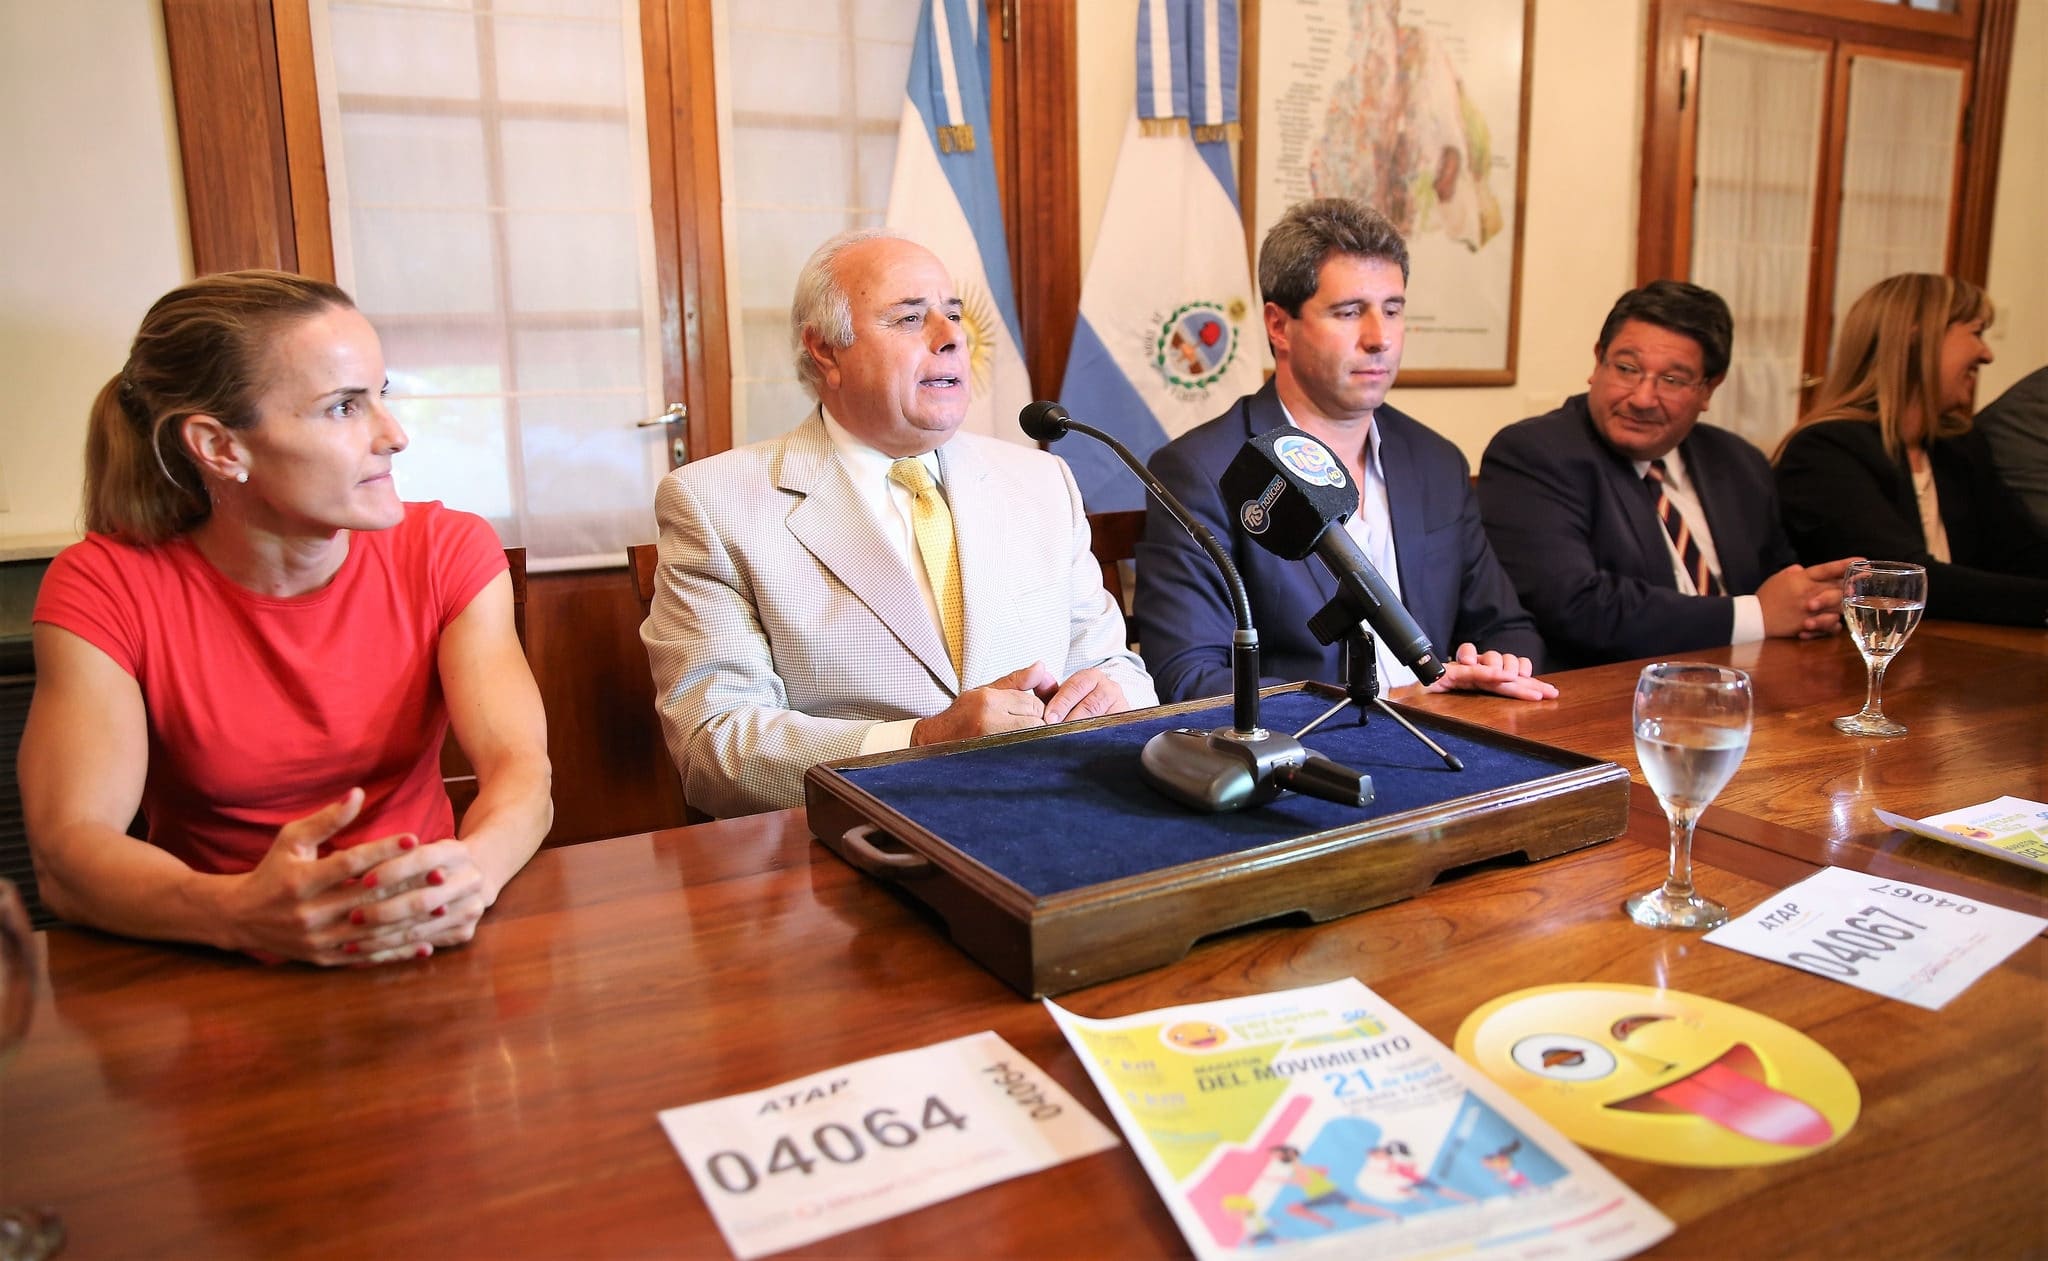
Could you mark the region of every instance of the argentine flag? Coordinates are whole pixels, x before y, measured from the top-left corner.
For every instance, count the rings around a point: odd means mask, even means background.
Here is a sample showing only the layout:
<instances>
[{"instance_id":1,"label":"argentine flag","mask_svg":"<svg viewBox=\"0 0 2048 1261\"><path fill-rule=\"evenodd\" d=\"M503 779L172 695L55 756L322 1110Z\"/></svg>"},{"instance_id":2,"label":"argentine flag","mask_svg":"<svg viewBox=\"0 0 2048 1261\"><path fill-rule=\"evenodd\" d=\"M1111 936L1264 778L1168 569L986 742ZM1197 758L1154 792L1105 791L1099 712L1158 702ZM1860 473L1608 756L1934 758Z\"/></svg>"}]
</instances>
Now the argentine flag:
<instances>
[{"instance_id":1,"label":"argentine flag","mask_svg":"<svg viewBox=\"0 0 2048 1261\"><path fill-rule=\"evenodd\" d=\"M987 39L980 0L924 0L911 58L885 223L931 250L951 271L963 303L971 370L970 402L964 428L1028 444L1016 417L1033 396L1021 352L1020 323L1013 294L1006 239L990 140Z\"/></svg>"},{"instance_id":2,"label":"argentine flag","mask_svg":"<svg viewBox=\"0 0 2048 1261\"><path fill-rule=\"evenodd\" d=\"M1215 417L1261 384L1262 309L1252 282L1227 140L1237 132L1238 20L1236 0L1141 0L1138 21L1138 100L1127 126L1083 290L1060 400L1073 416L1121 438L1142 460L1171 438ZM1101 444L1061 444L1090 511L1142 508L1145 494L1133 475Z\"/></svg>"}]
</instances>

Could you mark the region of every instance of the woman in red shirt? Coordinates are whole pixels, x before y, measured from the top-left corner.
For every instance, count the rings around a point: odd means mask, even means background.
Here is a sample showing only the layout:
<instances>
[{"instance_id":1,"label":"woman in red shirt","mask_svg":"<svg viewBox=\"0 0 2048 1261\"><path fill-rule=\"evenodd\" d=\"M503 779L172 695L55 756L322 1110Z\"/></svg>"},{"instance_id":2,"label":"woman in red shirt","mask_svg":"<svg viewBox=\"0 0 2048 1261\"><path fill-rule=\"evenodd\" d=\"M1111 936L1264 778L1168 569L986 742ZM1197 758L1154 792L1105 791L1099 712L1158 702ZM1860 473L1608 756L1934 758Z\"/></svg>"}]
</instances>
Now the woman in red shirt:
<instances>
[{"instance_id":1,"label":"woman in red shirt","mask_svg":"<svg viewBox=\"0 0 2048 1261\"><path fill-rule=\"evenodd\" d=\"M379 338L339 288L285 273L252 271L205 276L162 297L145 318L124 369L100 391L90 419L85 490L86 539L55 559L39 593L33 633L38 682L18 762L29 835L43 901L63 918L131 936L187 941L322 964L391 962L469 940L483 912L536 849L552 818L544 713L513 626L511 585L498 539L479 517L398 498L392 460L408 440L384 402L385 368ZM479 795L456 828L437 763L450 724L478 774ZM126 834L139 809L147 824L146 841Z\"/></svg>"}]
</instances>

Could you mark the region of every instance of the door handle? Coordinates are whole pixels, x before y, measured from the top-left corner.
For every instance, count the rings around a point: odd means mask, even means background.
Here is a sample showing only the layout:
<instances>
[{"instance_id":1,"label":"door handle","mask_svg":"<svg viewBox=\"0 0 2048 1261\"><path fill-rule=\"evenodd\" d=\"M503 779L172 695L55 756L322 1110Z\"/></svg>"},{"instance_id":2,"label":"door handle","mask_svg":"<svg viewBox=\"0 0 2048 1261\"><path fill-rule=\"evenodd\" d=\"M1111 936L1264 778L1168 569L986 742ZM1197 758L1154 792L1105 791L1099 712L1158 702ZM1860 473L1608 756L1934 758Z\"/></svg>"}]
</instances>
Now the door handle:
<instances>
[{"instance_id":1,"label":"door handle","mask_svg":"<svg viewBox=\"0 0 2048 1261\"><path fill-rule=\"evenodd\" d=\"M686 421L688 417L687 405L680 402L671 402L662 414L641 419L635 422L635 428L645 428L677 422Z\"/></svg>"}]
</instances>

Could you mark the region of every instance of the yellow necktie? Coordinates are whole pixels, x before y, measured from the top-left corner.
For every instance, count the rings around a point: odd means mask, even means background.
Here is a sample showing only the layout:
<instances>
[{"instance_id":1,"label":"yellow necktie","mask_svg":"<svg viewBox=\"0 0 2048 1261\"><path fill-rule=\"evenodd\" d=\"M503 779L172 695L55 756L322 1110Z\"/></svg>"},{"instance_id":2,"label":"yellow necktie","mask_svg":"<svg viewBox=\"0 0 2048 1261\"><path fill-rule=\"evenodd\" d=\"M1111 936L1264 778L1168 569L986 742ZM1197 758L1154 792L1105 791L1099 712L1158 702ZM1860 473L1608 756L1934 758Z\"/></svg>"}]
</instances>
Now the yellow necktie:
<instances>
[{"instance_id":1,"label":"yellow necktie","mask_svg":"<svg viewBox=\"0 0 2048 1261\"><path fill-rule=\"evenodd\" d=\"M944 638L957 675L963 668L964 605L959 578L954 524L948 506L923 463L914 457L893 461L889 473L890 480L904 487L912 495L912 522L917 545L939 610Z\"/></svg>"}]
</instances>

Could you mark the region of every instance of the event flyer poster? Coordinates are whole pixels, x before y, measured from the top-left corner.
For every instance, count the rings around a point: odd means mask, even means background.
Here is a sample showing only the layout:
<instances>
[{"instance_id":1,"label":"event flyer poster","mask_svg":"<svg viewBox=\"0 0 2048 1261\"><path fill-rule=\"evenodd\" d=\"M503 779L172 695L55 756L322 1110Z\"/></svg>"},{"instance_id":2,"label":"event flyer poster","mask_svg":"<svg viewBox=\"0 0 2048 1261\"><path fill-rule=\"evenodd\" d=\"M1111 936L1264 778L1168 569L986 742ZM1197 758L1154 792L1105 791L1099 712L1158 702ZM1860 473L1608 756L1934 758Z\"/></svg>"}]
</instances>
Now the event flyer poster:
<instances>
[{"instance_id":1,"label":"event flyer poster","mask_svg":"<svg viewBox=\"0 0 2048 1261\"><path fill-rule=\"evenodd\" d=\"M1483 1248L1489 1257L1617 1258L1648 1247L1672 1232L1672 1223L1592 1159L1364 985L1349 981L1094 1021L1046 1003L1093 1078L1197 1257L1387 1257Z\"/></svg>"},{"instance_id":2,"label":"event flyer poster","mask_svg":"<svg viewBox=\"0 0 2048 1261\"><path fill-rule=\"evenodd\" d=\"M1981 852L2040 872L2048 872L2048 804L2011 796L2002 796L1992 801L1916 820L1877 808L1874 813L1881 821L1911 833Z\"/></svg>"}]
</instances>

